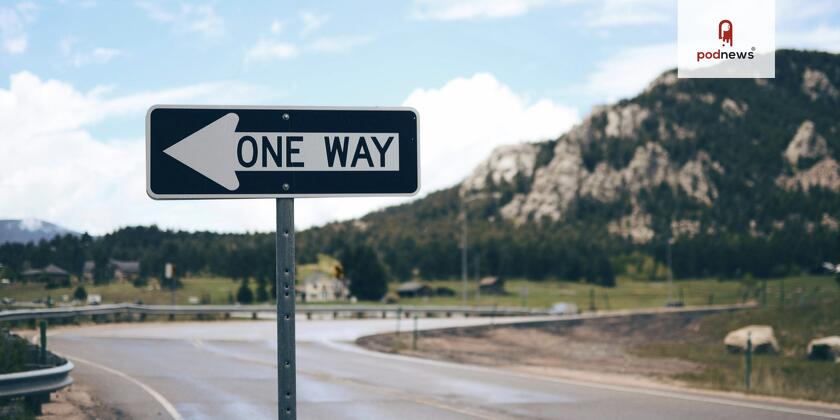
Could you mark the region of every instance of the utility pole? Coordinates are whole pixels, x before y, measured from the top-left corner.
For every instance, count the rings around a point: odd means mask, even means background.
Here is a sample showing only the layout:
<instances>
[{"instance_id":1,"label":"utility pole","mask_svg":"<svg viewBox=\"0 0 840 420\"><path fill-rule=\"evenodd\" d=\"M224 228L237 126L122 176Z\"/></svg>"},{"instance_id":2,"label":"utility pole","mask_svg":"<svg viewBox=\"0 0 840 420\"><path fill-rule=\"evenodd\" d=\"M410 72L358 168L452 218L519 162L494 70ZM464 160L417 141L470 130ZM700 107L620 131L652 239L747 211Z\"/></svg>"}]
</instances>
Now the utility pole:
<instances>
[{"instance_id":1,"label":"utility pole","mask_svg":"<svg viewBox=\"0 0 840 420\"><path fill-rule=\"evenodd\" d=\"M467 291L468 273L467 269L468 261L468 250L467 246L468 242L468 229L466 207L462 197L461 202L462 230L462 302L462 306L467 307Z\"/></svg>"},{"instance_id":2,"label":"utility pole","mask_svg":"<svg viewBox=\"0 0 840 420\"><path fill-rule=\"evenodd\" d=\"M476 305L480 305L480 296L481 298L480 289L480 255L476 252L475 259L475 265L476 287Z\"/></svg>"}]
</instances>

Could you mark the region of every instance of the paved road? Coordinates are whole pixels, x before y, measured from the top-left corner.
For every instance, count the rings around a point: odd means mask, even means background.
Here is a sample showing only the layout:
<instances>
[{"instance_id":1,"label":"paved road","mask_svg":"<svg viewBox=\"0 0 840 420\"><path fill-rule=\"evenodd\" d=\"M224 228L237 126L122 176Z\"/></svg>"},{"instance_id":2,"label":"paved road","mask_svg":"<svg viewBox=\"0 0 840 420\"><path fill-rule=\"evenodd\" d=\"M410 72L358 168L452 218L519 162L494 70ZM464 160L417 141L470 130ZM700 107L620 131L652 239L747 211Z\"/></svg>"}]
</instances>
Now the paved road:
<instances>
[{"instance_id":1,"label":"paved road","mask_svg":"<svg viewBox=\"0 0 840 420\"><path fill-rule=\"evenodd\" d=\"M365 351L351 344L355 337L394 329L396 320L297 321L297 348L299 417L303 419L496 419L519 418L583 419L745 419L840 418L840 410L710 396L700 394L592 384L513 373L507 371L408 358ZM233 419L276 419L275 325L273 321L233 321L223 322L104 325L56 330L50 339L50 347L76 361L75 379L91 387L96 396L134 418ZM487 323L488 319L421 319L421 328Z\"/></svg>"}]
</instances>

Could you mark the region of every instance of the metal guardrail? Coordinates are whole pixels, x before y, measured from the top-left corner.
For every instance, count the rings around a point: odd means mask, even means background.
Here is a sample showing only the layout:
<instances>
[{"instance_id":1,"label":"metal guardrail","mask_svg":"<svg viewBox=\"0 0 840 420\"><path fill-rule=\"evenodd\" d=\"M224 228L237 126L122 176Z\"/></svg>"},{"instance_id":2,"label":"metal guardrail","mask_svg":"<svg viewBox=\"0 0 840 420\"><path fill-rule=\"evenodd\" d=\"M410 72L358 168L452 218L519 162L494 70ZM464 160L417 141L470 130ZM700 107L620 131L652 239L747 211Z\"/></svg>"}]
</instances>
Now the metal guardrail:
<instances>
[{"instance_id":1,"label":"metal guardrail","mask_svg":"<svg viewBox=\"0 0 840 420\"><path fill-rule=\"evenodd\" d=\"M80 316L114 315L119 314L162 315L205 315L243 313L255 314L264 313L276 313L276 307L271 305L160 305L118 304L94 305L93 306L63 307L44 309L21 309L0 311L0 321L17 321L35 319L70 318ZM312 306L298 305L295 313L308 315L315 314L359 314L380 313L384 316L389 313L400 314L444 314L448 316L454 314L482 316L506 316L547 315L547 311L515 307L469 307L447 306L407 306L385 305L322 305Z\"/></svg>"},{"instance_id":2,"label":"metal guardrail","mask_svg":"<svg viewBox=\"0 0 840 420\"><path fill-rule=\"evenodd\" d=\"M7 398L41 396L43 395L47 396L51 393L72 384L73 380L69 375L74 366L69 360L65 363L55 367L5 374L0 374L0 398Z\"/></svg>"}]
</instances>

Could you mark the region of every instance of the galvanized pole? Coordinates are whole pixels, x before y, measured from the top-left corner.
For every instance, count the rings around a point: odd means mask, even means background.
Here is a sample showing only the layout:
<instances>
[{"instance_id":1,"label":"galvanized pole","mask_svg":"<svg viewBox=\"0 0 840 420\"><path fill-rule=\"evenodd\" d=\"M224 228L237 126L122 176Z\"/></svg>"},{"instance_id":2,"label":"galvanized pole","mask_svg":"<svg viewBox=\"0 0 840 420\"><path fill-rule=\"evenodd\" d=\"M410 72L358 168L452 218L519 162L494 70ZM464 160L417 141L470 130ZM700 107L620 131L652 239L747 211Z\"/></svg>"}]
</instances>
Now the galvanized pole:
<instances>
[{"instance_id":1,"label":"galvanized pole","mask_svg":"<svg viewBox=\"0 0 840 420\"><path fill-rule=\"evenodd\" d=\"M462 226L462 303L463 307L467 307L467 293L468 273L467 269L468 259L468 250L467 246L468 240L468 231L466 207L461 199L461 212L463 225Z\"/></svg>"},{"instance_id":2,"label":"galvanized pole","mask_svg":"<svg viewBox=\"0 0 840 420\"><path fill-rule=\"evenodd\" d=\"M277 301L277 355L278 377L278 407L280 419L296 419L296 378L295 347L295 239L294 224L294 198L277 198L276 203L276 279Z\"/></svg>"},{"instance_id":3,"label":"galvanized pole","mask_svg":"<svg viewBox=\"0 0 840 420\"><path fill-rule=\"evenodd\" d=\"M46 364L47 344L47 320L41 319L39 325L40 329L39 354L39 363L43 365Z\"/></svg>"},{"instance_id":4,"label":"galvanized pole","mask_svg":"<svg viewBox=\"0 0 840 420\"><path fill-rule=\"evenodd\" d=\"M412 346L412 350L416 351L417 350L418 330L418 316L414 314L413 321L414 321L413 326Z\"/></svg>"},{"instance_id":5,"label":"galvanized pole","mask_svg":"<svg viewBox=\"0 0 840 420\"><path fill-rule=\"evenodd\" d=\"M480 254L476 253L475 258L475 265L476 287L476 297L475 302L476 306L480 306L480 300L481 296L480 291Z\"/></svg>"},{"instance_id":6,"label":"galvanized pole","mask_svg":"<svg viewBox=\"0 0 840 420\"><path fill-rule=\"evenodd\" d=\"M745 375L744 379L746 390L749 391L751 386L752 358L752 352L753 352L751 336L751 332L748 332L747 339L747 346L745 354Z\"/></svg>"}]
</instances>

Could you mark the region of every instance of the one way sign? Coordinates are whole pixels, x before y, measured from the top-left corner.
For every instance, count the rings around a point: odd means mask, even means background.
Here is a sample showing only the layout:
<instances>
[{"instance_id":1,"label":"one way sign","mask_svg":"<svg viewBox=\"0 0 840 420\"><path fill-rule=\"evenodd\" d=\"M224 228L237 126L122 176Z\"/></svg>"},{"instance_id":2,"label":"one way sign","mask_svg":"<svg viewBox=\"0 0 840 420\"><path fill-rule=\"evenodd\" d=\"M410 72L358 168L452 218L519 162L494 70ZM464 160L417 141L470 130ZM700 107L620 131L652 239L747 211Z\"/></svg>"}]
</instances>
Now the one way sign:
<instances>
[{"instance_id":1,"label":"one way sign","mask_svg":"<svg viewBox=\"0 0 840 420\"><path fill-rule=\"evenodd\" d=\"M153 106L148 112L146 120L147 192L153 199L246 198L367 195L411 195L419 189L417 114L412 108L358 108L179 106Z\"/></svg>"}]
</instances>

